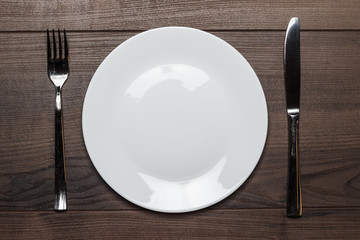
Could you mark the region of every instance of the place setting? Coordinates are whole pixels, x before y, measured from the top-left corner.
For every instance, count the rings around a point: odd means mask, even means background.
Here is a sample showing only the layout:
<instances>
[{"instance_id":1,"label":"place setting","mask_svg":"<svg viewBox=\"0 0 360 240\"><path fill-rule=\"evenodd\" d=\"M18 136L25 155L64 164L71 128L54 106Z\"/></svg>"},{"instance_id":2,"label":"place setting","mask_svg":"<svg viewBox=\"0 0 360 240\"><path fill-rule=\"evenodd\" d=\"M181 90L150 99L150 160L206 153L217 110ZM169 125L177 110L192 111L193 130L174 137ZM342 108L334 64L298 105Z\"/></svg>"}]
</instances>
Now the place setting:
<instances>
[{"instance_id":1,"label":"place setting","mask_svg":"<svg viewBox=\"0 0 360 240\"><path fill-rule=\"evenodd\" d=\"M252 67L239 51L224 40L206 31L193 28L169 26L147 30L133 36L120 44L104 59L94 74L88 86L82 108L82 127L83 137L88 154L94 167L107 184L118 194L125 199L143 208L154 211L168 213L185 213L203 209L222 201L240 188L251 175L261 158L268 132L268 109L265 95L260 81ZM302 205L300 175L299 149L300 75L300 30L298 18L291 18L284 39L284 77L286 101L284 112L288 119L288 148L287 216L293 218L302 216ZM66 36L66 31L47 31L47 65L48 75L55 88L55 191L54 210L65 211L68 207L67 199L64 130L66 123L62 116L62 88L66 81L72 81L69 60L71 56L71 47Z\"/></svg>"}]
</instances>

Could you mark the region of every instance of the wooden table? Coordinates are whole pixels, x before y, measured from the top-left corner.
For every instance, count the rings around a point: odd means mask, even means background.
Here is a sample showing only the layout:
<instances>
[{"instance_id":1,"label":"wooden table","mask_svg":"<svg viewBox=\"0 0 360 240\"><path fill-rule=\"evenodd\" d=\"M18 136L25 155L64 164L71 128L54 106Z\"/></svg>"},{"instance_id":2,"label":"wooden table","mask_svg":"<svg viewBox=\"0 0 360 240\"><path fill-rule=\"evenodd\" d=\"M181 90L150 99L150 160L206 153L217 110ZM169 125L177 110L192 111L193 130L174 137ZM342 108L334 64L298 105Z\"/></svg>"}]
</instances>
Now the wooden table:
<instances>
[{"instance_id":1,"label":"wooden table","mask_svg":"<svg viewBox=\"0 0 360 240\"><path fill-rule=\"evenodd\" d=\"M336 0L272 1L265 0L249 1L114 1L91 0L73 1L48 1L44 0L10 1L2 0L0 6L0 150L0 239L132 239L136 238L157 239L243 239L248 238L271 239L360 239L360 0ZM258 166L244 185L228 198L207 209L185 214L162 214L139 208L122 198L105 183L92 165L83 141L81 121L82 105L87 87L95 71L103 59L118 45L130 37L144 30L169 25L189 26L208 31L227 41L240 51L253 67L261 81L268 103L269 125L267 142ZM283 41L288 22L293 15L299 17L301 26L301 100L300 151L304 213L302 218L290 219L286 217L287 129L283 72ZM53 212L54 170L54 89L46 75L46 32L48 28L67 29L70 52L71 75L63 90L63 95L68 193L68 211L61 213Z\"/></svg>"}]
</instances>

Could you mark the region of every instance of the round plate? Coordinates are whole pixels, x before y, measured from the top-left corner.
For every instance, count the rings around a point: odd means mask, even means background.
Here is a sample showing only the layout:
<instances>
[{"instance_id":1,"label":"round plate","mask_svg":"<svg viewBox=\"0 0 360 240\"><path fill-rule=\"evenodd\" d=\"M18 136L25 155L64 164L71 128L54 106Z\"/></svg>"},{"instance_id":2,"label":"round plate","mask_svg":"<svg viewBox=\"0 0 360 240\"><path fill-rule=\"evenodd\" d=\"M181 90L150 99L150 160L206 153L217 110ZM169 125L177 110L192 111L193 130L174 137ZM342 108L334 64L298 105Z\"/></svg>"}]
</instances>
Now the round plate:
<instances>
[{"instance_id":1,"label":"round plate","mask_svg":"<svg viewBox=\"0 0 360 240\"><path fill-rule=\"evenodd\" d=\"M195 29L182 27L165 27L151 30L141 33L124 42L109 54L99 67L91 80L85 97L83 109L83 134L87 150L94 165L102 177L115 191L128 200L144 208L162 212L186 212L200 209L218 202L234 192L249 176L255 167L262 153L267 133L267 110L265 97L260 83L254 71L242 55L230 45L221 39L209 33Z\"/></svg>"}]
</instances>

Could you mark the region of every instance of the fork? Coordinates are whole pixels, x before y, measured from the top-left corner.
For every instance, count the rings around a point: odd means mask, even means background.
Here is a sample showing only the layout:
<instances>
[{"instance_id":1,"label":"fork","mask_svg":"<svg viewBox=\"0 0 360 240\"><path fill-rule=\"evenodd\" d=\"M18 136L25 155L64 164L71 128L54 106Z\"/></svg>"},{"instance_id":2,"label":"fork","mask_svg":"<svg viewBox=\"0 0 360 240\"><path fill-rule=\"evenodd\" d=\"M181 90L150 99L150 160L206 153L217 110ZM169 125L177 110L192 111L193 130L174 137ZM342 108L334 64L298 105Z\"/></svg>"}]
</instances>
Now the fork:
<instances>
[{"instance_id":1,"label":"fork","mask_svg":"<svg viewBox=\"0 0 360 240\"><path fill-rule=\"evenodd\" d=\"M57 50L55 38L55 31L52 29L53 51L52 55L49 30L47 30L47 56L48 62L47 66L48 76L52 83L54 84L56 92L55 117L55 195L54 210L61 211L65 211L67 208L67 197L65 173L65 165L64 142L62 107L61 98L62 92L62 88L69 75L69 60L67 40L65 29L64 32L64 58L63 56L60 30L58 30L58 58L57 55Z\"/></svg>"}]
</instances>

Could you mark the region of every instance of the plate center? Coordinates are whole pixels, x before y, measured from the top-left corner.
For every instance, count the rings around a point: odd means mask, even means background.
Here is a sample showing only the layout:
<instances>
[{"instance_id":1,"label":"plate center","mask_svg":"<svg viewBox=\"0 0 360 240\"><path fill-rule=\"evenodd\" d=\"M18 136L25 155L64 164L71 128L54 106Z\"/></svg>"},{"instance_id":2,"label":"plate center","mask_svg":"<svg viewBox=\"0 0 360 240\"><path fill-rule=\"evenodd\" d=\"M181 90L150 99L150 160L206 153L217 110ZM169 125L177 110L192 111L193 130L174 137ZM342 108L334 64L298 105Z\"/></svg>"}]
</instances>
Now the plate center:
<instances>
[{"instance_id":1,"label":"plate center","mask_svg":"<svg viewBox=\"0 0 360 240\"><path fill-rule=\"evenodd\" d=\"M219 81L199 67L182 64L167 64L152 68L141 74L132 82L121 99L120 108L116 109L119 126L120 146L129 157L145 174L169 181L187 181L202 175L213 167L224 157L226 144L229 138L230 130L231 113L230 104Z\"/></svg>"}]
</instances>

